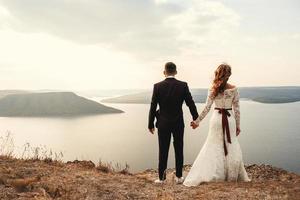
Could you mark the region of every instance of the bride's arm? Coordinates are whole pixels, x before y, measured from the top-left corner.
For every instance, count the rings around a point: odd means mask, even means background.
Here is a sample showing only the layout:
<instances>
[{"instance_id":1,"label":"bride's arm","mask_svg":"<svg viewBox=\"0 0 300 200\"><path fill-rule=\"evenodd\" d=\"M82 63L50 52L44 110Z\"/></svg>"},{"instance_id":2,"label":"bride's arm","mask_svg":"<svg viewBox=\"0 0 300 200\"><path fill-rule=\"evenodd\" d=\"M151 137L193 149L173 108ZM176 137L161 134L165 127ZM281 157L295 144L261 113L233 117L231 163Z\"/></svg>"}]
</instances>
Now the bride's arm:
<instances>
[{"instance_id":1,"label":"bride's arm","mask_svg":"<svg viewBox=\"0 0 300 200\"><path fill-rule=\"evenodd\" d=\"M231 105L233 105L234 115L236 122L236 126L237 130L240 130L240 104L239 100L240 98L238 90L236 89L233 100L233 104Z\"/></svg>"},{"instance_id":2,"label":"bride's arm","mask_svg":"<svg viewBox=\"0 0 300 200\"><path fill-rule=\"evenodd\" d=\"M214 101L214 98L212 93L211 90L208 90L207 101L206 99L206 104L203 110L199 116L195 121L198 125L203 119L204 119L209 112Z\"/></svg>"}]
</instances>

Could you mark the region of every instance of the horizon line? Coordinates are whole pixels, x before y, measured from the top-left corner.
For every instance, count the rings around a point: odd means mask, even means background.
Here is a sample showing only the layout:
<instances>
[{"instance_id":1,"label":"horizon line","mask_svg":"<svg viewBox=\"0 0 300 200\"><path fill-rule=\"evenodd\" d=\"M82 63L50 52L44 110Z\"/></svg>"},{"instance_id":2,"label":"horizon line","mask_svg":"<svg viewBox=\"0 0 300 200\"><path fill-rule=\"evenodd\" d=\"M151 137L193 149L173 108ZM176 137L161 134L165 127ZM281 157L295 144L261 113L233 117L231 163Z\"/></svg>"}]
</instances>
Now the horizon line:
<instances>
[{"instance_id":1,"label":"horizon line","mask_svg":"<svg viewBox=\"0 0 300 200\"><path fill-rule=\"evenodd\" d=\"M105 89L101 88L97 89L19 89L13 88L15 89L0 89L0 91L48 91L46 90L53 91L104 91L121 90L152 90L152 88L117 88ZM265 86L262 85L258 86L241 86L237 88L276 88L293 87L300 87L300 85L275 85ZM190 89L206 89L209 87L190 87Z\"/></svg>"}]
</instances>

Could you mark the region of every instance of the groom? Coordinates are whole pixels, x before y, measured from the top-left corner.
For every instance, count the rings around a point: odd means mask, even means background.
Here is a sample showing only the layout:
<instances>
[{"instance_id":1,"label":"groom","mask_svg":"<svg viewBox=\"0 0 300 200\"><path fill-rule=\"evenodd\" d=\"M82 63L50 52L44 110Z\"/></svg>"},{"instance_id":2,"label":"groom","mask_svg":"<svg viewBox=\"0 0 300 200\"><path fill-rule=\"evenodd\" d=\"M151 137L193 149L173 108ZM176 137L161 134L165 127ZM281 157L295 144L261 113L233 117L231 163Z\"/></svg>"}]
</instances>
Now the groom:
<instances>
[{"instance_id":1,"label":"groom","mask_svg":"<svg viewBox=\"0 0 300 200\"><path fill-rule=\"evenodd\" d=\"M172 134L173 138L173 143L175 151L176 169L176 183L181 183L185 180L182 176L183 160L183 148L184 126L184 121L183 116L182 105L184 101L189 108L192 117L195 121L198 117L197 109L194 102L188 87L187 83L175 79L175 75L177 74L176 64L169 62L165 64L164 74L166 79L154 85L153 93L149 115L148 127L150 131L153 135L155 130L154 125L154 121L157 117L156 127L158 128L159 152L159 179L154 182L157 183L163 183L166 178L166 173L168 157L169 148ZM159 109L157 112L157 103L159 105Z\"/></svg>"}]
</instances>

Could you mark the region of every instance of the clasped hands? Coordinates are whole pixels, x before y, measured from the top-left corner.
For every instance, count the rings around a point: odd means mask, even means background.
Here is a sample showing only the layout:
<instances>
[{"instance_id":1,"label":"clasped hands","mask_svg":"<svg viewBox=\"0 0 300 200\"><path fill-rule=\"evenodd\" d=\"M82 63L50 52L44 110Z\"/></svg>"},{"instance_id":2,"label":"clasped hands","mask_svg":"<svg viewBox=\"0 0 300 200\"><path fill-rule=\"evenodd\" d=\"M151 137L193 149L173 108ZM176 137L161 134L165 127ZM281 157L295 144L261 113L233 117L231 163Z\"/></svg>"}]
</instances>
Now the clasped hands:
<instances>
[{"instance_id":1,"label":"clasped hands","mask_svg":"<svg viewBox=\"0 0 300 200\"><path fill-rule=\"evenodd\" d=\"M194 129L195 129L199 127L199 123L195 121L192 121L190 124L190 126Z\"/></svg>"},{"instance_id":2,"label":"clasped hands","mask_svg":"<svg viewBox=\"0 0 300 200\"><path fill-rule=\"evenodd\" d=\"M194 129L198 128L199 127L199 123L195 122L197 121L192 121L190 124L190 126ZM239 135L241 131L239 127L237 127L236 130L236 136L240 136ZM155 128L151 128L150 130L149 128L149 132L152 134L154 134L155 130Z\"/></svg>"},{"instance_id":3,"label":"clasped hands","mask_svg":"<svg viewBox=\"0 0 300 200\"><path fill-rule=\"evenodd\" d=\"M194 129L198 128L199 127L199 123L195 122L197 121L192 121L190 124L190 126ZM237 127L236 130L236 136L240 136L239 135L241 131L240 127Z\"/></svg>"}]
</instances>

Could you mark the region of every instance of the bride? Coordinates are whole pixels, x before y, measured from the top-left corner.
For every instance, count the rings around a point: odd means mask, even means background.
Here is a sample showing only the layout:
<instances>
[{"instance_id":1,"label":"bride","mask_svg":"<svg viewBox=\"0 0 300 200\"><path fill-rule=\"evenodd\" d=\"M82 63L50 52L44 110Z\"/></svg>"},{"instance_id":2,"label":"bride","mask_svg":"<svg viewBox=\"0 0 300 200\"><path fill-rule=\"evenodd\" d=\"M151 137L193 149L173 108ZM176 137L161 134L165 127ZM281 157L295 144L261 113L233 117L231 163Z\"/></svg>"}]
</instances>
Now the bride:
<instances>
[{"instance_id":1,"label":"bride","mask_svg":"<svg viewBox=\"0 0 300 200\"><path fill-rule=\"evenodd\" d=\"M215 103L215 107L210 122L208 136L203 147L202 148L195 161L183 184L186 186L196 186L203 182L216 181L250 181L244 166L241 149L237 137L240 133L240 117L239 96L238 89L234 86L228 83L227 82L231 74L231 67L226 64L221 64L215 72L215 77L211 88L208 92L208 94L205 108L196 121L191 122L191 126L195 129L204 118L210 110L213 103Z\"/></svg>"}]
</instances>

